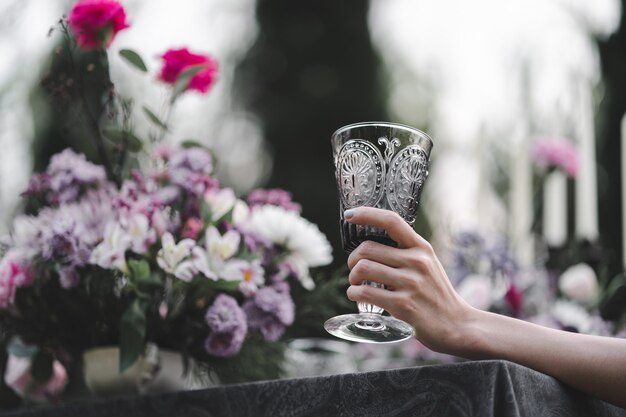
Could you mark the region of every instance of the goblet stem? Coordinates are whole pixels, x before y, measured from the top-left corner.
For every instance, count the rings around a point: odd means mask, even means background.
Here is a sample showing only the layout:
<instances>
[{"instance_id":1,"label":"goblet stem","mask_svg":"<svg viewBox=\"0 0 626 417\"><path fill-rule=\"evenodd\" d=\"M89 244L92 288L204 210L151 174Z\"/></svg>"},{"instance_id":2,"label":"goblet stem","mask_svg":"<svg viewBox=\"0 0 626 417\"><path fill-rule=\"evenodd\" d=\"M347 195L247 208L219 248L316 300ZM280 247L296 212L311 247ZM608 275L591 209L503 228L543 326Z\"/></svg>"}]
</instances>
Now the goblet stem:
<instances>
[{"instance_id":1,"label":"goblet stem","mask_svg":"<svg viewBox=\"0 0 626 417\"><path fill-rule=\"evenodd\" d=\"M362 302L358 302L357 305L360 313L367 313L382 314L384 311L384 309L376 305ZM376 282L370 281L363 281L362 285L368 285L376 288L380 288L385 289L384 285Z\"/></svg>"}]
</instances>

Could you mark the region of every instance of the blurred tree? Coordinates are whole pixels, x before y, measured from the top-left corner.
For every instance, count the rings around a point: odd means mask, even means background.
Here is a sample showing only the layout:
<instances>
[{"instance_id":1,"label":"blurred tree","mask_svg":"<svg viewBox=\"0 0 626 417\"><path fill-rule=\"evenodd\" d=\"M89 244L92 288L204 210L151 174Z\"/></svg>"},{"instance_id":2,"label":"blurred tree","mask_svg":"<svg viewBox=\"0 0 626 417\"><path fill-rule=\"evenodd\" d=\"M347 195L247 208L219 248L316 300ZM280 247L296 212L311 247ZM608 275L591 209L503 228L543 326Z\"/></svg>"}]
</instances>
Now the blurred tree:
<instances>
[{"instance_id":1,"label":"blurred tree","mask_svg":"<svg viewBox=\"0 0 626 417\"><path fill-rule=\"evenodd\" d=\"M619 29L607 39L598 41L601 61L603 80L603 97L598 114L597 133L597 158L602 163L598 165L599 195L599 213L600 245L607 249L606 257L609 267L608 273L610 277L623 272L624 268L621 255L623 246L622 237L622 209L621 196L623 188L620 172L621 138L621 121L626 111L626 24L623 11ZM622 10L626 10L626 0L622 0Z\"/></svg>"},{"instance_id":2,"label":"blurred tree","mask_svg":"<svg viewBox=\"0 0 626 417\"><path fill-rule=\"evenodd\" d=\"M302 204L304 216L319 225L320 229L327 234L335 250L335 266L346 262L340 247L338 223L338 207L330 142L331 134L342 125L369 120L386 120L385 106L378 76L380 63L370 41L367 18L369 3L359 0L308 2L296 2L288 0L257 0L257 16L260 27L259 37L238 69L235 85L246 106L259 116L265 136L270 145L274 160L273 171L267 187L282 187L292 192L295 200Z\"/></svg>"}]
</instances>

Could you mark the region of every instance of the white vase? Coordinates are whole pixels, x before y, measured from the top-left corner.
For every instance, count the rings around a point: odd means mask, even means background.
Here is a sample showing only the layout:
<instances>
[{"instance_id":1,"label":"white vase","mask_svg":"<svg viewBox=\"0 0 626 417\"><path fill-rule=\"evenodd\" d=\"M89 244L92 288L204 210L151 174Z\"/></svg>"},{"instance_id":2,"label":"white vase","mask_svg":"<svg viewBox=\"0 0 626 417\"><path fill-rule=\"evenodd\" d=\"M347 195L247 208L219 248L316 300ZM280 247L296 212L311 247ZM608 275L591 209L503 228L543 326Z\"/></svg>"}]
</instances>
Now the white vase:
<instances>
[{"instance_id":1,"label":"white vase","mask_svg":"<svg viewBox=\"0 0 626 417\"><path fill-rule=\"evenodd\" d=\"M138 360L121 374L118 372L119 366L119 346L100 347L87 351L83 354L85 382L90 391L94 394L101 397L138 394L154 394L204 388L208 385L198 382L191 376L192 372L185 376L182 355L178 352L160 349L152 344L148 344L145 355L140 356Z\"/></svg>"},{"instance_id":2,"label":"white vase","mask_svg":"<svg viewBox=\"0 0 626 417\"><path fill-rule=\"evenodd\" d=\"M123 372L119 374L119 366L120 350L118 346L107 346L91 349L83 353L83 373L86 386L96 396L115 396L127 394L137 394L145 392L144 386L153 378L159 367L157 355L153 348L148 347L145 354L139 357L137 361Z\"/></svg>"}]
</instances>

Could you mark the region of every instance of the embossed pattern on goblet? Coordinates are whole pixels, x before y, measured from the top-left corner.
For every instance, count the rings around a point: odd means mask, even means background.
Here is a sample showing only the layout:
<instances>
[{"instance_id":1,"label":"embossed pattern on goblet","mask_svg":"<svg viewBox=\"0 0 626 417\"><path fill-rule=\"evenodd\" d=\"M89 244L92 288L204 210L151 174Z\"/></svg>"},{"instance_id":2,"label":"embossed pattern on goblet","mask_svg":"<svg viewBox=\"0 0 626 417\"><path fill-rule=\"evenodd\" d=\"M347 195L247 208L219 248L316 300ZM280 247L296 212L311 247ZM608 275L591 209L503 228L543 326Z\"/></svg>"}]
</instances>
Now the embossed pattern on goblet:
<instances>
[{"instance_id":1,"label":"embossed pattern on goblet","mask_svg":"<svg viewBox=\"0 0 626 417\"><path fill-rule=\"evenodd\" d=\"M377 122L368 122L346 126L335 132L332 138L335 173L340 206L340 229L343 248L348 254L365 240L371 240L391 246L397 246L384 230L372 226L351 224L345 221L343 214L345 210L362 206L369 206L395 211L409 224L414 224L421 191L428 174L428 162L433 141L424 133L411 127L391 123ZM377 306L365 303L358 303L359 312L368 317L355 323L356 327L372 332L384 330L383 320L378 318L385 311ZM377 342L384 342L380 335L373 336ZM363 282L367 284L382 287L379 283ZM360 340L355 336L352 340Z\"/></svg>"}]
</instances>

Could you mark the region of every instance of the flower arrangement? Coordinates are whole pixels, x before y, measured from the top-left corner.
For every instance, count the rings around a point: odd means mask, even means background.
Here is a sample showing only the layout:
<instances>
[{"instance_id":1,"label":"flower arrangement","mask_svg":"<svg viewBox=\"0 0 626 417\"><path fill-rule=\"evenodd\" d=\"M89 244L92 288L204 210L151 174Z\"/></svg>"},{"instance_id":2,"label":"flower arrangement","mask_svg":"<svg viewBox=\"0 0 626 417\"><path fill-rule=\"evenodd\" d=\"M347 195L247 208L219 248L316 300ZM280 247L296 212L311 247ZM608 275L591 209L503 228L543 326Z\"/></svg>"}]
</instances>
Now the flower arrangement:
<instances>
[{"instance_id":1,"label":"flower arrangement","mask_svg":"<svg viewBox=\"0 0 626 417\"><path fill-rule=\"evenodd\" d=\"M541 261L530 267L521 267L502 239L488 239L477 232L464 232L456 237L452 251L451 277L460 295L474 307L512 316L558 329L598 335L625 337L624 323L607 319L601 312L601 306L611 291L601 284L595 270L587 262L587 257L582 251L569 259L562 259L558 262L549 259L549 253L538 256Z\"/></svg>"},{"instance_id":2,"label":"flower arrangement","mask_svg":"<svg viewBox=\"0 0 626 417\"><path fill-rule=\"evenodd\" d=\"M93 163L69 148L53 156L45 171L33 175L24 193L30 213L15 217L10 235L4 239L0 251L0 321L10 356L5 381L21 394L36 400L60 393L72 371L84 351L97 346L120 345L120 372L132 365L144 351L148 342L181 352L207 370L229 372L229 363L247 355L256 366L241 366L240 371L258 378L259 356L276 368L270 357L280 353L280 339L296 319L295 293L315 287L311 269L331 263L331 246L318 228L300 215L301 208L286 190L258 189L242 200L213 176L214 154L194 141L175 146L159 141L168 130L167 122L144 106L145 117L162 133L148 141L139 139L128 122L131 105L117 94L107 90L105 114L111 113L111 99L120 105L121 126L95 126L91 133L102 164ZM68 42L86 50L97 50L106 57L106 50L119 32L130 27L123 7L115 0L80 0L59 24ZM170 107L185 91L209 92L217 77L218 66L214 59L182 48L168 50L162 55L163 65L156 78L171 86ZM146 64L137 53L126 48L119 53L137 69L147 72ZM149 151L142 148L146 142L155 143Z\"/></svg>"}]
</instances>

